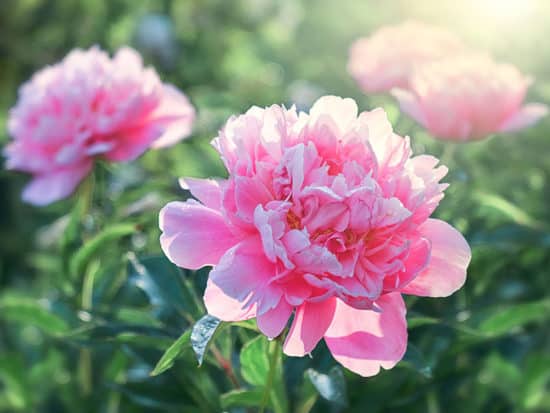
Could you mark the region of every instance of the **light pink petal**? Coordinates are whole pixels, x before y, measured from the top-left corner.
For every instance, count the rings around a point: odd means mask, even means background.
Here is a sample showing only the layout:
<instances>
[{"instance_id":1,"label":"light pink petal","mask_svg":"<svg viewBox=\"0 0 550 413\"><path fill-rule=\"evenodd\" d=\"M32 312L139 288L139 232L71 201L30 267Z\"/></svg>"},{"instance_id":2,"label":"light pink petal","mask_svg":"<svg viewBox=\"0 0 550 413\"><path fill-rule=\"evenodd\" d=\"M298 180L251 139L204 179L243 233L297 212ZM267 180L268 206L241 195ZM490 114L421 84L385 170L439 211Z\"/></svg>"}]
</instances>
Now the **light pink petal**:
<instances>
[{"instance_id":1,"label":"light pink petal","mask_svg":"<svg viewBox=\"0 0 550 413\"><path fill-rule=\"evenodd\" d=\"M179 183L182 189L189 190L194 197L195 197L206 206L216 210L220 210L222 206L222 189L220 185L220 181L212 179L180 178Z\"/></svg>"},{"instance_id":2,"label":"light pink petal","mask_svg":"<svg viewBox=\"0 0 550 413\"><path fill-rule=\"evenodd\" d=\"M396 88L391 90L391 94L399 101L400 107L403 112L407 114L423 126L427 126L427 121L426 117L423 112L421 104L414 94L412 92L402 89Z\"/></svg>"},{"instance_id":3,"label":"light pink petal","mask_svg":"<svg viewBox=\"0 0 550 413\"><path fill-rule=\"evenodd\" d=\"M420 273L412 282L402 289L402 293L421 296L444 297L451 295L463 285L466 279L466 271L471 258L471 250L466 240L457 230L445 222L437 219L428 219L419 229L423 237L431 241L431 258L427 268Z\"/></svg>"},{"instance_id":4,"label":"light pink petal","mask_svg":"<svg viewBox=\"0 0 550 413\"><path fill-rule=\"evenodd\" d=\"M208 280L204 296L205 305L209 314L227 322L246 320L256 316L255 305L250 305L243 307L243 303L235 299L230 297L226 294L214 283L210 280Z\"/></svg>"},{"instance_id":5,"label":"light pink petal","mask_svg":"<svg viewBox=\"0 0 550 413\"><path fill-rule=\"evenodd\" d=\"M354 372L363 376L372 376L377 374L381 367L388 369L394 367L403 356L407 346L407 337L406 310L404 302L399 293L390 293L380 297L376 302L381 312L370 310L360 310L352 307L338 299L333 320L325 335L325 341L334 358L345 367Z\"/></svg>"},{"instance_id":6,"label":"light pink petal","mask_svg":"<svg viewBox=\"0 0 550 413\"><path fill-rule=\"evenodd\" d=\"M336 305L336 298L330 298L321 302L306 302L296 309L295 317L284 344L284 353L290 356L303 356L312 351L323 336L327 330L332 321Z\"/></svg>"},{"instance_id":7,"label":"light pink petal","mask_svg":"<svg viewBox=\"0 0 550 413\"><path fill-rule=\"evenodd\" d=\"M253 222L254 218L254 212L257 206L261 204L265 204L273 199L272 195L262 182L257 178L251 178L239 176L235 178L235 201L237 209L237 213L240 218L247 222Z\"/></svg>"},{"instance_id":8,"label":"light pink petal","mask_svg":"<svg viewBox=\"0 0 550 413\"><path fill-rule=\"evenodd\" d=\"M92 168L92 161L88 161L83 164L73 168L35 176L23 191L22 196L23 201L38 206L43 206L67 197L72 193L84 177L89 174Z\"/></svg>"},{"instance_id":9,"label":"light pink petal","mask_svg":"<svg viewBox=\"0 0 550 413\"><path fill-rule=\"evenodd\" d=\"M277 273L275 264L268 261L262 251L262 245L259 237L251 237L244 240L226 252L210 273L209 279L220 288L225 294L233 299L243 303L243 307L249 304L257 304L257 314L262 314L277 306L282 295L280 288L274 283L269 282Z\"/></svg>"},{"instance_id":10,"label":"light pink petal","mask_svg":"<svg viewBox=\"0 0 550 413\"><path fill-rule=\"evenodd\" d=\"M227 226L224 219L220 213L192 200L185 202L170 202L161 211L159 217L159 224L162 234L160 238L161 246L164 252L172 262L181 267L195 269L208 265L213 265L217 263L225 252L239 242Z\"/></svg>"},{"instance_id":11,"label":"light pink petal","mask_svg":"<svg viewBox=\"0 0 550 413\"><path fill-rule=\"evenodd\" d=\"M355 120L357 116L358 110L357 106L354 100L349 98L343 98L336 96L323 96L314 103L310 110L311 121L314 123L328 115L329 115L331 120L337 125L340 133L344 133Z\"/></svg>"},{"instance_id":12,"label":"light pink petal","mask_svg":"<svg viewBox=\"0 0 550 413\"><path fill-rule=\"evenodd\" d=\"M163 84L163 97L160 105L151 116L151 121L164 126L164 131L162 135L156 139L151 146L154 148L162 148L170 146L189 136L196 116L194 107L192 106L187 97L176 88L171 85Z\"/></svg>"},{"instance_id":13,"label":"light pink petal","mask_svg":"<svg viewBox=\"0 0 550 413\"><path fill-rule=\"evenodd\" d=\"M279 303L276 307L257 317L257 325L261 332L269 338L275 338L283 331L293 310L293 307L287 303L287 302L282 296Z\"/></svg>"},{"instance_id":14,"label":"light pink petal","mask_svg":"<svg viewBox=\"0 0 550 413\"><path fill-rule=\"evenodd\" d=\"M539 121L542 118L547 115L549 111L548 106L541 104L527 104L511 117L506 120L500 128L500 132L511 132L520 130L533 125Z\"/></svg>"}]
</instances>

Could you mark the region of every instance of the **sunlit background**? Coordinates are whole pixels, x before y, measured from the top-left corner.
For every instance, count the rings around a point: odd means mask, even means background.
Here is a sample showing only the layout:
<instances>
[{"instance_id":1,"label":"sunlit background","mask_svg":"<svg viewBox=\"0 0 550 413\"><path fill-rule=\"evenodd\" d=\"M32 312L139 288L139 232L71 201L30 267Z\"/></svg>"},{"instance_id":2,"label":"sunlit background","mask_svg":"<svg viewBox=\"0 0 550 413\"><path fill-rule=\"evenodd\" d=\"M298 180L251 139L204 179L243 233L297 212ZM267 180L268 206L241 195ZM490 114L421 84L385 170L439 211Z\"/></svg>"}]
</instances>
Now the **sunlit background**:
<instances>
[{"instance_id":1,"label":"sunlit background","mask_svg":"<svg viewBox=\"0 0 550 413\"><path fill-rule=\"evenodd\" d=\"M446 28L461 37L469 46L491 53L496 60L511 63L534 79L526 101L550 103L550 1L544 0L329 0L0 0L0 144L7 142L6 123L8 109L16 102L18 86L40 68L60 60L70 49L97 44L111 52L128 43L140 51L165 79L181 88L198 108L199 116L193 138L167 151L148 153L136 163L103 169L102 207L107 216L124 218L139 212L146 230L122 245L114 245L109 259L101 263L119 275L126 270L115 263L130 250L139 255L159 255L157 212L166 201L183 197L176 184L177 176L219 176L225 174L209 143L225 119L254 105L293 104L304 110L323 93L354 97L362 110L384 106L399 134L410 135L416 152L428 152L443 158L452 170L446 179L451 185L437 213L463 231L473 246L474 258L466 288L449 299L409 300L410 312L444 320L443 324L418 326L410 331L411 349L405 363L368 381L347 374L347 409L321 399L313 406L313 412L550 412L550 332L548 328L550 263L550 119L516 135L498 136L476 143L449 146L432 138L410 119L401 115L395 102L388 96L365 96L345 71L350 43L384 25L414 19ZM53 338L22 315L9 310L0 298L0 412L183 412L190 399L186 374L196 374L194 361L181 362L171 373L152 379L147 375L163 349L111 341L98 343L90 339L97 368L93 393L81 397L73 360L81 342L68 342ZM23 295L48 306L73 326L85 321L75 316L79 307L71 298L71 288L59 277L58 247L72 200L39 209L22 204L18 196L27 177L3 170L0 174L0 296ZM106 321L114 317L114 309L126 308L159 325L154 306L107 294L108 298L96 296L98 309ZM289 388L298 388L307 361L290 361ZM325 372L332 364L322 350L310 362ZM88 229L101 224L93 212L85 223ZM164 326L167 330L184 327L171 321ZM197 274L199 290L206 274Z\"/></svg>"}]
</instances>

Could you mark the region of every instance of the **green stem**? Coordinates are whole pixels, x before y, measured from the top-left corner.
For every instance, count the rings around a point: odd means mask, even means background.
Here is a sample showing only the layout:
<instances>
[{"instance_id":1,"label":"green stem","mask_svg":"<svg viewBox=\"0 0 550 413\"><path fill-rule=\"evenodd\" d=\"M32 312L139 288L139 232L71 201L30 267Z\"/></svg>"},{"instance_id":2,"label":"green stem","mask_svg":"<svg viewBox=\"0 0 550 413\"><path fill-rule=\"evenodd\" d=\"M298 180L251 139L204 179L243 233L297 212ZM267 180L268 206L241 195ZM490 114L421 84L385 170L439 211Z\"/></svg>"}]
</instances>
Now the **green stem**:
<instances>
[{"instance_id":1,"label":"green stem","mask_svg":"<svg viewBox=\"0 0 550 413\"><path fill-rule=\"evenodd\" d=\"M280 342L278 338L273 340L269 344L268 354L269 360L269 368L268 375L261 402L259 413L263 413L270 397L276 369L278 358L280 354Z\"/></svg>"}]
</instances>

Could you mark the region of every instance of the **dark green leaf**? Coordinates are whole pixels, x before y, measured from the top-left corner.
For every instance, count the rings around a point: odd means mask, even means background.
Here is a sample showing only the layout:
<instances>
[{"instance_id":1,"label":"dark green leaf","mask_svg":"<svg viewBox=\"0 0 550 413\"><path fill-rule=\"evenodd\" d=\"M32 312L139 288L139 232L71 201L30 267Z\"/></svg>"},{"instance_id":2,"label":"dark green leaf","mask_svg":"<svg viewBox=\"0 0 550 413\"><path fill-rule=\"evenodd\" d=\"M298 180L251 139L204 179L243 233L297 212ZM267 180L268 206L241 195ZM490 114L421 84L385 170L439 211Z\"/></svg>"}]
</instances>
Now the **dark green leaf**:
<instances>
[{"instance_id":1,"label":"dark green leaf","mask_svg":"<svg viewBox=\"0 0 550 413\"><path fill-rule=\"evenodd\" d=\"M177 358L188 344L189 344L191 336L191 331L186 331L167 349L161 358L156 365L154 369L151 373L151 376L155 376L160 374L172 367L176 358Z\"/></svg>"},{"instance_id":2,"label":"dark green leaf","mask_svg":"<svg viewBox=\"0 0 550 413\"><path fill-rule=\"evenodd\" d=\"M407 346L407 350L400 364L409 366L423 376L427 378L432 378L432 369L422 353L415 345L409 343Z\"/></svg>"},{"instance_id":3,"label":"dark green leaf","mask_svg":"<svg viewBox=\"0 0 550 413\"><path fill-rule=\"evenodd\" d=\"M222 322L218 319L210 315L205 315L198 321L193 326L190 339L192 347L195 353L199 365L202 364L207 347L214 334Z\"/></svg>"},{"instance_id":4,"label":"dark green leaf","mask_svg":"<svg viewBox=\"0 0 550 413\"><path fill-rule=\"evenodd\" d=\"M343 407L347 406L346 384L341 367L335 366L326 374L321 373L313 369L309 369L306 371L306 375L323 398L335 404Z\"/></svg>"}]
</instances>

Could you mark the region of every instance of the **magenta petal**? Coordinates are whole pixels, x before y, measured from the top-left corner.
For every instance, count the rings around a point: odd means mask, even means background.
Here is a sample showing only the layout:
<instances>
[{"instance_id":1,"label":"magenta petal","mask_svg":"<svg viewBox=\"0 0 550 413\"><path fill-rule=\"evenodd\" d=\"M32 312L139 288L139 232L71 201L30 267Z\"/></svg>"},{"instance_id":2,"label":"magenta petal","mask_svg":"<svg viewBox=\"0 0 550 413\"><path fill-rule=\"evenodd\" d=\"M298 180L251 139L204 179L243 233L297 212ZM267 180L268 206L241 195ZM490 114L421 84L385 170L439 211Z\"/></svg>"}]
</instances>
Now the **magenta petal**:
<instances>
[{"instance_id":1,"label":"magenta petal","mask_svg":"<svg viewBox=\"0 0 550 413\"><path fill-rule=\"evenodd\" d=\"M407 346L407 337L406 310L404 302L399 292L382 295L376 302L382 313L371 310L360 310L347 305L338 299L333 320L325 335L325 340L328 347L335 359L348 369L363 376L372 376L377 374L381 367L388 369L394 367L403 356Z\"/></svg>"},{"instance_id":2,"label":"magenta petal","mask_svg":"<svg viewBox=\"0 0 550 413\"><path fill-rule=\"evenodd\" d=\"M25 188L22 195L23 201L38 206L43 206L67 197L72 193L81 181L92 169L92 162L85 162L84 164L77 167L60 171L56 171L46 174L35 176L29 184Z\"/></svg>"},{"instance_id":3,"label":"magenta petal","mask_svg":"<svg viewBox=\"0 0 550 413\"><path fill-rule=\"evenodd\" d=\"M181 178L180 178L179 183L182 189L189 190L191 194L208 207L219 211L222 207L222 189L219 181L212 179Z\"/></svg>"},{"instance_id":4,"label":"magenta petal","mask_svg":"<svg viewBox=\"0 0 550 413\"><path fill-rule=\"evenodd\" d=\"M471 259L471 251L468 244L462 235L454 228L445 222L437 219L429 219L419 228L421 235L431 241L431 258L427 268L420 273L412 282L402 289L402 293L421 296L440 297L446 297L458 290L465 283L467 267Z\"/></svg>"},{"instance_id":5,"label":"magenta petal","mask_svg":"<svg viewBox=\"0 0 550 413\"><path fill-rule=\"evenodd\" d=\"M220 213L192 200L185 202L170 202L161 211L159 217L159 224L162 234L160 238L161 246L164 252L172 262L179 266L192 269L197 269L204 266L216 264L224 253L238 242L236 238L227 226L224 219Z\"/></svg>"},{"instance_id":6,"label":"magenta petal","mask_svg":"<svg viewBox=\"0 0 550 413\"><path fill-rule=\"evenodd\" d=\"M243 308L242 302L232 298L227 295L215 284L210 280L208 280L204 296L204 300L208 313L224 321L239 321L249 319L255 317L256 313L254 305L250 305Z\"/></svg>"},{"instance_id":7,"label":"magenta petal","mask_svg":"<svg viewBox=\"0 0 550 413\"><path fill-rule=\"evenodd\" d=\"M303 356L312 351L323 336L331 323L336 306L336 298L330 298L321 302L306 302L296 309L295 317L284 344L284 353L290 356Z\"/></svg>"},{"instance_id":8,"label":"magenta petal","mask_svg":"<svg viewBox=\"0 0 550 413\"><path fill-rule=\"evenodd\" d=\"M535 124L537 122L543 117L547 115L549 111L548 106L541 104L527 104L520 109L519 111L509 118L501 125L500 130L502 132L511 132L520 130Z\"/></svg>"},{"instance_id":9,"label":"magenta petal","mask_svg":"<svg viewBox=\"0 0 550 413\"><path fill-rule=\"evenodd\" d=\"M279 304L274 308L263 314L257 316L257 325L261 332L270 338L275 338L283 331L293 310L292 306L288 304L284 297L281 297Z\"/></svg>"}]
</instances>

